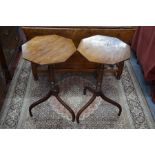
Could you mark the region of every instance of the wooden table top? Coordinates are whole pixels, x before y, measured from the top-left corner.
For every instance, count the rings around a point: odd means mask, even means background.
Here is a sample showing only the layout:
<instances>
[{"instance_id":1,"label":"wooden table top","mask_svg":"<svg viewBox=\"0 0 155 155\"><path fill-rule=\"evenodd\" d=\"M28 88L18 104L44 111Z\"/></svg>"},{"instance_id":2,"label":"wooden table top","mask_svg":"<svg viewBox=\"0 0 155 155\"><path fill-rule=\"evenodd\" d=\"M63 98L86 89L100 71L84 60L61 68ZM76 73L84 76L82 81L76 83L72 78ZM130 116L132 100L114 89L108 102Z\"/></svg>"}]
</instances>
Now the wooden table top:
<instances>
[{"instance_id":1,"label":"wooden table top","mask_svg":"<svg viewBox=\"0 0 155 155\"><path fill-rule=\"evenodd\" d=\"M125 43L119 39L118 38L101 35L95 35L90 37L82 39L77 49L81 54L91 62L101 63L108 64L115 64L122 61L129 59L130 55L130 46Z\"/></svg>"},{"instance_id":2,"label":"wooden table top","mask_svg":"<svg viewBox=\"0 0 155 155\"><path fill-rule=\"evenodd\" d=\"M23 58L24 58L32 62L43 65L46 64L52 64L64 62L75 52L76 52L76 48L72 40L61 36L55 35L46 35L44 36L37 36L33 38L24 44L22 46L22 50Z\"/></svg>"}]
</instances>

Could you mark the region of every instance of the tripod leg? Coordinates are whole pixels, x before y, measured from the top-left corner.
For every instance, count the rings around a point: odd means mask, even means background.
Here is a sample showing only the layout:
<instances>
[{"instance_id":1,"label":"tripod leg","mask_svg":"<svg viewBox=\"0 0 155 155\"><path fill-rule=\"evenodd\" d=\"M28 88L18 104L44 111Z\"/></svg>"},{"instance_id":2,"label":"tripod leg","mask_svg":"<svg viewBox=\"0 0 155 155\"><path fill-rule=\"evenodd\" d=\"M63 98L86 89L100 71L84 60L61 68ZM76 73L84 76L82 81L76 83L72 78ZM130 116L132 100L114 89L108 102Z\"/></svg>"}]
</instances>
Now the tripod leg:
<instances>
[{"instance_id":1,"label":"tripod leg","mask_svg":"<svg viewBox=\"0 0 155 155\"><path fill-rule=\"evenodd\" d=\"M93 96L91 98L87 103L87 104L84 105L78 112L76 116L77 123L79 123L79 118L82 112L95 100L96 96L94 93Z\"/></svg>"},{"instance_id":2,"label":"tripod leg","mask_svg":"<svg viewBox=\"0 0 155 155\"><path fill-rule=\"evenodd\" d=\"M31 105L30 105L29 109L29 113L31 117L33 116L32 113L32 108L33 108L38 105L47 100L52 94L51 90L46 96L39 100L35 102Z\"/></svg>"},{"instance_id":3,"label":"tripod leg","mask_svg":"<svg viewBox=\"0 0 155 155\"><path fill-rule=\"evenodd\" d=\"M124 62L120 62L117 64L116 65L118 69L116 72L116 77L119 81L120 79L123 71L124 63Z\"/></svg>"},{"instance_id":4,"label":"tripod leg","mask_svg":"<svg viewBox=\"0 0 155 155\"><path fill-rule=\"evenodd\" d=\"M121 105L114 101L105 96L102 92L101 94L101 98L109 103L110 103L115 106L118 107L119 111L118 116L120 116L122 111L122 109Z\"/></svg>"},{"instance_id":5,"label":"tripod leg","mask_svg":"<svg viewBox=\"0 0 155 155\"><path fill-rule=\"evenodd\" d=\"M35 81L39 80L38 79L38 74L37 69L38 65L34 63L31 63L32 71L33 76Z\"/></svg>"},{"instance_id":6,"label":"tripod leg","mask_svg":"<svg viewBox=\"0 0 155 155\"><path fill-rule=\"evenodd\" d=\"M93 93L96 91L91 88L87 86L86 86L83 91L83 94L86 95L86 91L88 90Z\"/></svg>"},{"instance_id":7,"label":"tripod leg","mask_svg":"<svg viewBox=\"0 0 155 155\"><path fill-rule=\"evenodd\" d=\"M75 120L75 114L73 110L61 99L58 95L55 95L55 96L60 103L71 113L72 117L72 122L76 121Z\"/></svg>"}]
</instances>

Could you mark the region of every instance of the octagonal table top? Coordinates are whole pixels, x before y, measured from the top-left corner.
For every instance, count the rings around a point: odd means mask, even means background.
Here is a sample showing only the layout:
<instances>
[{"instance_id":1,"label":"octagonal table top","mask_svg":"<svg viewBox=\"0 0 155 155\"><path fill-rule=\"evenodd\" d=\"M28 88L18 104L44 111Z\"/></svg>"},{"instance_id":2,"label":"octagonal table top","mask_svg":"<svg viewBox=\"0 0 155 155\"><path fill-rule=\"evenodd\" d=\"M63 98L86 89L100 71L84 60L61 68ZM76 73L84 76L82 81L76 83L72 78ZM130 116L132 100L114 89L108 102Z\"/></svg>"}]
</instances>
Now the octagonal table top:
<instances>
[{"instance_id":1,"label":"octagonal table top","mask_svg":"<svg viewBox=\"0 0 155 155\"><path fill-rule=\"evenodd\" d=\"M90 61L92 62L108 64L115 64L119 62L123 61L127 59L129 59L130 55L130 46L125 43L119 39L117 38L106 36L100 35L96 35L86 38L82 39L77 49L80 53Z\"/></svg>"},{"instance_id":2,"label":"octagonal table top","mask_svg":"<svg viewBox=\"0 0 155 155\"><path fill-rule=\"evenodd\" d=\"M22 46L22 50L23 58L24 58L32 62L43 65L45 64L49 64L60 63L66 61L76 50L76 48L72 40L61 36L55 35L46 35L44 36L37 36L33 38L24 44Z\"/></svg>"}]
</instances>

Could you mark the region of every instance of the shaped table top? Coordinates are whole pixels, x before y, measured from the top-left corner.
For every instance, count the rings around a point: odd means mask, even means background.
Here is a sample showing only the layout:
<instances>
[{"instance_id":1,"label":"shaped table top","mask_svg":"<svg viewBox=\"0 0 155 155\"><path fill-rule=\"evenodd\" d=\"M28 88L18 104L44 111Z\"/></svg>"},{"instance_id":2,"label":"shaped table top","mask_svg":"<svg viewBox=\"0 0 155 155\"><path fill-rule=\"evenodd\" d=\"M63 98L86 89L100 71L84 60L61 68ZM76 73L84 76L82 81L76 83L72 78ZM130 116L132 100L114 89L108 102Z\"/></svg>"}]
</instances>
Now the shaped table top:
<instances>
[{"instance_id":1,"label":"shaped table top","mask_svg":"<svg viewBox=\"0 0 155 155\"><path fill-rule=\"evenodd\" d=\"M61 36L55 35L46 35L44 36L37 36L33 38L24 44L22 46L22 50L23 58L24 58L32 62L43 65L44 64L51 64L63 62L67 60L76 50L76 48L72 40Z\"/></svg>"},{"instance_id":2,"label":"shaped table top","mask_svg":"<svg viewBox=\"0 0 155 155\"><path fill-rule=\"evenodd\" d=\"M117 38L106 36L99 35L95 35L87 38L82 39L79 45L77 50L86 58L90 61L92 62L110 64L115 64L119 62L123 61L127 59L129 59L130 55L130 46L125 43Z\"/></svg>"}]
</instances>

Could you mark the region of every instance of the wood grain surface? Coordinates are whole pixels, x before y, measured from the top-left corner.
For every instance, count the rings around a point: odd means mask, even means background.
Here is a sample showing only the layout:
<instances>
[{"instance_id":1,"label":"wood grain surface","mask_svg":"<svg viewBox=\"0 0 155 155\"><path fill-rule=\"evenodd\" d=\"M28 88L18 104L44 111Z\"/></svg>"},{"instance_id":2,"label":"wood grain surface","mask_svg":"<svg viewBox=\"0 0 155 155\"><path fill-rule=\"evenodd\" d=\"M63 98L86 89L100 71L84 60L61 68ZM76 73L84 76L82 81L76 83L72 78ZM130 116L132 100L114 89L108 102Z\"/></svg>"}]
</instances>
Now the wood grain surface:
<instances>
[{"instance_id":1,"label":"wood grain surface","mask_svg":"<svg viewBox=\"0 0 155 155\"><path fill-rule=\"evenodd\" d=\"M35 63L43 65L46 64L53 64L63 62L67 60L76 50L74 44L71 39L65 38L61 36L55 35L47 35L43 36L37 36L33 38L29 41L22 45L22 49L23 57L28 60Z\"/></svg>"},{"instance_id":2,"label":"wood grain surface","mask_svg":"<svg viewBox=\"0 0 155 155\"><path fill-rule=\"evenodd\" d=\"M124 42L119 39L118 38L101 35L95 35L90 37L82 39L79 45L77 50L86 58L91 62L94 62L104 64L115 64L121 62L130 58L130 46L128 45Z\"/></svg>"}]
</instances>

